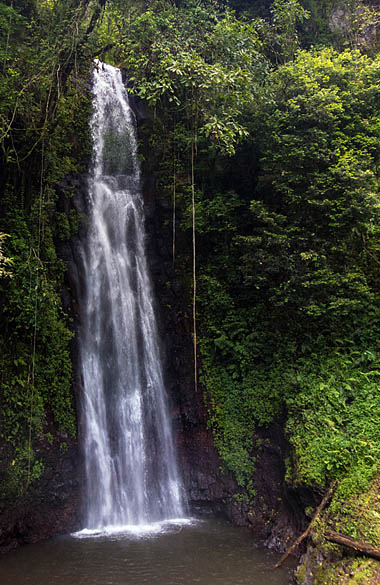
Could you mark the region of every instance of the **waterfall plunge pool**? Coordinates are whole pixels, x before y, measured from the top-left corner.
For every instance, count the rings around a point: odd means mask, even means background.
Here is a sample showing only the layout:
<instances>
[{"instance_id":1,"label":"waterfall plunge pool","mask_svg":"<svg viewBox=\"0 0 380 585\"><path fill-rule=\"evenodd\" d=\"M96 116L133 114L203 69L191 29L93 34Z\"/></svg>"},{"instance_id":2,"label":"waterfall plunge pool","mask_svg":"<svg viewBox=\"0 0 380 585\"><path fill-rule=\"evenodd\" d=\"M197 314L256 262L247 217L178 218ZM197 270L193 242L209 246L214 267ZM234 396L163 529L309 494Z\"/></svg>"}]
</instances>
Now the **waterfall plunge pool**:
<instances>
[{"instance_id":1,"label":"waterfall plunge pool","mask_svg":"<svg viewBox=\"0 0 380 585\"><path fill-rule=\"evenodd\" d=\"M254 548L248 532L244 529L235 527L221 520L211 520L207 519L184 525L168 524L159 531L134 534L118 534L86 538L83 533L80 538L70 536L58 537L42 543L23 547L0 558L0 584L5 585L197 585L288 585L292 582L290 572L284 568L275 570L267 569L277 561L278 555L266 550Z\"/></svg>"}]
</instances>

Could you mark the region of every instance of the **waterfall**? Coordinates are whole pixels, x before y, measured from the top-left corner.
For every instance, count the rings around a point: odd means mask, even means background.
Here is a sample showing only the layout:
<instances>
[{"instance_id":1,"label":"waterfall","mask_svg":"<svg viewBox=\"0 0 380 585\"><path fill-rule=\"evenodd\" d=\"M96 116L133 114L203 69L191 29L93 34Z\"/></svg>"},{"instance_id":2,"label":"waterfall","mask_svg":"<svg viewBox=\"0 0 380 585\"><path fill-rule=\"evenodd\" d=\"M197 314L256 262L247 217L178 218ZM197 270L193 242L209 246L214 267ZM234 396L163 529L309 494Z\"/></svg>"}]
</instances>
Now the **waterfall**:
<instances>
[{"instance_id":1,"label":"waterfall","mask_svg":"<svg viewBox=\"0 0 380 585\"><path fill-rule=\"evenodd\" d=\"M183 516L182 491L177 467L164 384L152 289L146 258L142 198L134 119L119 69L97 62L93 74L93 112L91 125L94 147L88 193L89 214L87 236L82 246L84 289L81 301L80 355L84 392L82 409L83 417L87 512L86 525L88 529L141 525Z\"/></svg>"}]
</instances>

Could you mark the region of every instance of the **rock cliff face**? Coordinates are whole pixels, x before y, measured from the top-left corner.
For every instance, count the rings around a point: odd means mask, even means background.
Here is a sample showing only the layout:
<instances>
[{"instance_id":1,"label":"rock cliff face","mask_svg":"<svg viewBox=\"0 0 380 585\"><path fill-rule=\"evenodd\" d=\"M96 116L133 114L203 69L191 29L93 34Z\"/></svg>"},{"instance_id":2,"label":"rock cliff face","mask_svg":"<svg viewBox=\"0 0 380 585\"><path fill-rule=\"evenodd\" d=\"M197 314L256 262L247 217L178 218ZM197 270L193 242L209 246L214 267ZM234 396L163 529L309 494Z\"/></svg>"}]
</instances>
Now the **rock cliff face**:
<instances>
[{"instance_id":1,"label":"rock cliff face","mask_svg":"<svg viewBox=\"0 0 380 585\"><path fill-rule=\"evenodd\" d=\"M81 484L79 471L78 452L77 445L68 443L65 437L66 450L64 454L57 443L53 446L42 443L35 448L44 464L44 471L40 480L30 486L26 498L20 498L15 502L7 501L0 504L0 552L6 552L22 544L35 542L56 535L76 530L79 526L78 512L80 505L79 497Z\"/></svg>"},{"instance_id":2,"label":"rock cliff face","mask_svg":"<svg viewBox=\"0 0 380 585\"><path fill-rule=\"evenodd\" d=\"M349 2L341 0L331 6L329 16L328 22L331 32L342 36L348 42L368 51L375 49L377 41L379 29L379 25L377 13L378 8L378 4L377 0L357 0Z\"/></svg>"}]
</instances>

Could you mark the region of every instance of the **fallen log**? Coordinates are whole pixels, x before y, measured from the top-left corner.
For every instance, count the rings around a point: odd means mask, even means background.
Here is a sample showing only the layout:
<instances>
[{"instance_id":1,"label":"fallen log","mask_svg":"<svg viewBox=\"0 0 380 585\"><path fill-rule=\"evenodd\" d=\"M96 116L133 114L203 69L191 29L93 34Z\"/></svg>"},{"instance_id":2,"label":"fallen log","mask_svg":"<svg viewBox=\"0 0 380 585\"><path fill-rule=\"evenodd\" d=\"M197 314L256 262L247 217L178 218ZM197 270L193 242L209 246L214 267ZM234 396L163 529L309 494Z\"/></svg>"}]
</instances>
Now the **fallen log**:
<instances>
[{"instance_id":1,"label":"fallen log","mask_svg":"<svg viewBox=\"0 0 380 585\"><path fill-rule=\"evenodd\" d=\"M356 551L364 555L375 559L380 561L380 549L373 546L364 542L359 541L342 535L334 531L330 530L325 534L326 540L338 544L343 545Z\"/></svg>"},{"instance_id":2,"label":"fallen log","mask_svg":"<svg viewBox=\"0 0 380 585\"><path fill-rule=\"evenodd\" d=\"M273 569L279 568L288 557L300 544L309 534L313 526L323 510L327 504L333 492L337 482L333 482L330 486L316 510L313 516L311 521L306 529L287 550L281 557L277 563L273 567Z\"/></svg>"}]
</instances>

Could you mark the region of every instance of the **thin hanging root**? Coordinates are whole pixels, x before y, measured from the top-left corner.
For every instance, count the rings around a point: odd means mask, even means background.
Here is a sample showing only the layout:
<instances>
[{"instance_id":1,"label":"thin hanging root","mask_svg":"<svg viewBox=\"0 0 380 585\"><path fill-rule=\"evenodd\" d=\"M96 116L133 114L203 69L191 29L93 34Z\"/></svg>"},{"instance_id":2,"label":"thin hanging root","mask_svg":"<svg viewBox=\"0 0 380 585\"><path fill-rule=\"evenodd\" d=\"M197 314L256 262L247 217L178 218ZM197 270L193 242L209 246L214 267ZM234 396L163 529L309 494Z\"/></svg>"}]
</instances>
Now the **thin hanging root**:
<instances>
[{"instance_id":1,"label":"thin hanging root","mask_svg":"<svg viewBox=\"0 0 380 585\"><path fill-rule=\"evenodd\" d=\"M172 262L174 267L175 263L176 241L176 155L174 150L173 178L173 200L172 223Z\"/></svg>"},{"instance_id":2,"label":"thin hanging root","mask_svg":"<svg viewBox=\"0 0 380 585\"><path fill-rule=\"evenodd\" d=\"M195 208L195 197L194 174L194 161L195 151L194 141L193 139L191 154L191 176L192 198L192 229L193 251L193 338L194 360L194 387L197 392L197 333L196 310L196 294L197 290L196 271L196 234L195 227L196 223Z\"/></svg>"},{"instance_id":3,"label":"thin hanging root","mask_svg":"<svg viewBox=\"0 0 380 585\"><path fill-rule=\"evenodd\" d=\"M32 424L34 404L34 390L35 368L36 343L37 333L38 296L39 281L37 270L36 275L34 310L33 340L32 355L32 361L31 376L29 388L30 392L30 405L28 431L28 466L26 488L27 489L30 483L31 477L32 444ZM41 166L40 186L39 209L38 241L36 257L39 261L40 255L42 224L43 185L44 167L44 148L45 144L43 139L42 141Z\"/></svg>"}]
</instances>

